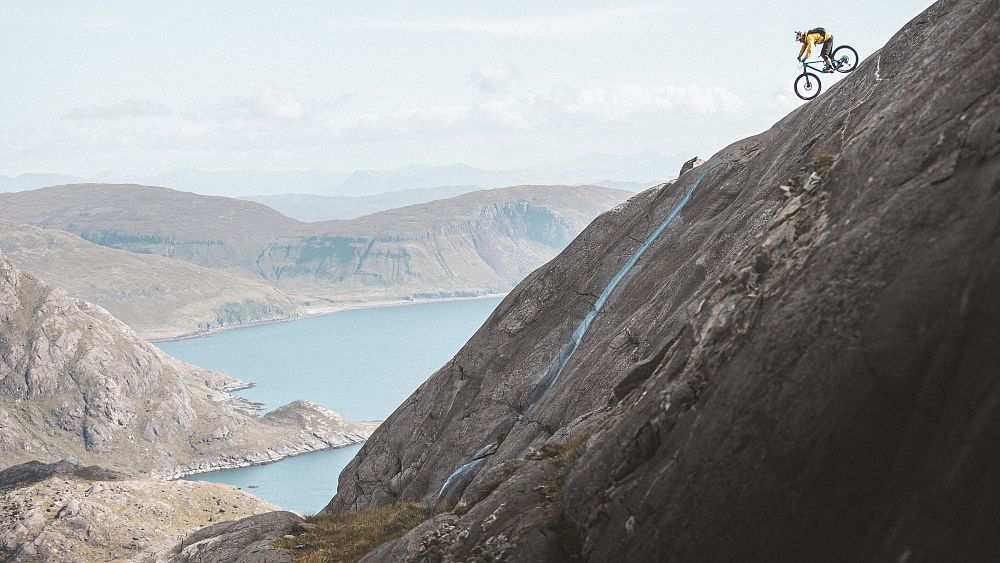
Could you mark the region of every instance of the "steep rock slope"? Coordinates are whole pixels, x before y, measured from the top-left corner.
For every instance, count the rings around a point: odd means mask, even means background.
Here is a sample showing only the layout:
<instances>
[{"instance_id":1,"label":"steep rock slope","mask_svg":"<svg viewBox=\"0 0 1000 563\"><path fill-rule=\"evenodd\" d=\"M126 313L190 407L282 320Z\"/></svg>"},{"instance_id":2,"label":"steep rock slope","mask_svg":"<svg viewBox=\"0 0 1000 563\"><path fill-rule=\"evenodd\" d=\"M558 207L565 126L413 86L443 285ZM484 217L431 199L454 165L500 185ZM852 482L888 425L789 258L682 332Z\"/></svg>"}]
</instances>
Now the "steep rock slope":
<instances>
[{"instance_id":1,"label":"steep rock slope","mask_svg":"<svg viewBox=\"0 0 1000 563\"><path fill-rule=\"evenodd\" d=\"M54 286L65 289L71 294L102 307L127 324L141 336L149 339L175 337L203 330L259 321L292 318L298 313L295 302L268 284L228 273L154 255L144 255L117 250L94 244L63 231L44 229L0 220L0 248L19 268L29 271Z\"/></svg>"},{"instance_id":2,"label":"steep rock slope","mask_svg":"<svg viewBox=\"0 0 1000 563\"><path fill-rule=\"evenodd\" d=\"M64 290L52 288L17 269L0 253L0 457L5 465L33 460L54 461L69 457L121 471L150 472L167 477L209 469L270 461L287 455L358 442L366 438L374 423L350 423L338 415L310 403L298 401L258 418L253 407L226 392L243 384L229 376L188 365L162 353L100 307L69 296Z\"/></svg>"},{"instance_id":3,"label":"steep rock slope","mask_svg":"<svg viewBox=\"0 0 1000 563\"><path fill-rule=\"evenodd\" d=\"M589 186L524 186L468 193L453 198L400 208L351 220L302 223L257 203L142 186L82 184L0 195L0 218L47 228L63 229L102 245L138 253L156 254L263 280L301 299L307 306L318 307L368 301L477 295L507 291L535 268L554 256L597 215L629 196L627 192Z\"/></svg>"},{"instance_id":4,"label":"steep rock slope","mask_svg":"<svg viewBox=\"0 0 1000 563\"><path fill-rule=\"evenodd\" d=\"M496 560L891 560L996 559L1000 550L994 528L1000 520L999 388L1000 337L1000 142L1000 5L994 0L941 1L916 18L849 77L758 136L734 144L673 182L644 192L597 219L561 255L522 282L455 358L430 378L379 428L344 472L329 511L349 510L400 500L420 500L450 510L368 556L371 561Z\"/></svg>"}]
</instances>

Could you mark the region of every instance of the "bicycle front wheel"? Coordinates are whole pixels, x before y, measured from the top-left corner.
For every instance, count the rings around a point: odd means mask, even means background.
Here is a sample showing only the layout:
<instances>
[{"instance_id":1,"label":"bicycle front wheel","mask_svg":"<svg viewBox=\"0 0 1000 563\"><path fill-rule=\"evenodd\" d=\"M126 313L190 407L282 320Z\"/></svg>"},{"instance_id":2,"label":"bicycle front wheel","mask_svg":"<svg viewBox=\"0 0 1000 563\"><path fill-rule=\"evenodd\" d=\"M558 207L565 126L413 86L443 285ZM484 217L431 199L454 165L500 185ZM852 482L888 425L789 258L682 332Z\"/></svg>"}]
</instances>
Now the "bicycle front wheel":
<instances>
[{"instance_id":1,"label":"bicycle front wheel","mask_svg":"<svg viewBox=\"0 0 1000 563\"><path fill-rule=\"evenodd\" d=\"M834 50L831 57L834 62L836 71L843 73L848 73L854 71L858 64L858 55L854 48L846 45L842 45Z\"/></svg>"},{"instance_id":2,"label":"bicycle front wheel","mask_svg":"<svg viewBox=\"0 0 1000 563\"><path fill-rule=\"evenodd\" d=\"M818 76L809 72L805 72L796 78L794 85L794 90L797 96L804 100L811 100L818 96L822 88L822 85Z\"/></svg>"}]
</instances>

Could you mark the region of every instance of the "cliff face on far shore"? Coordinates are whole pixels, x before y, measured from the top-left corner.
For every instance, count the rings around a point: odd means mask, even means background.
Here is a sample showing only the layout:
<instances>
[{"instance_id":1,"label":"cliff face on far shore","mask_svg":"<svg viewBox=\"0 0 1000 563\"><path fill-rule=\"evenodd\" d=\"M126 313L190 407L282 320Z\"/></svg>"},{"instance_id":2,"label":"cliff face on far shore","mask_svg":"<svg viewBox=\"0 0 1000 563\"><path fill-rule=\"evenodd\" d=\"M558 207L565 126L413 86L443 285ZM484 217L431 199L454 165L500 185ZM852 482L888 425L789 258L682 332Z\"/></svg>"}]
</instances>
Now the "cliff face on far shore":
<instances>
[{"instance_id":1,"label":"cliff face on far shore","mask_svg":"<svg viewBox=\"0 0 1000 563\"><path fill-rule=\"evenodd\" d=\"M70 458L120 471L175 476L208 470L272 461L285 456L363 441L376 424L347 421L335 413L300 400L259 418L253 406L227 392L243 384L227 375L198 368L167 356L101 308L49 286L19 270L0 253L0 456L4 466L32 460L51 461Z\"/></svg>"},{"instance_id":2,"label":"cliff face on far shore","mask_svg":"<svg viewBox=\"0 0 1000 563\"><path fill-rule=\"evenodd\" d=\"M210 197L150 186L85 184L46 188L27 192L0 194L0 218L44 228L64 230L99 245L140 254L153 254L268 284L297 300L307 310L383 301L478 296L507 292L524 276L556 255L597 215L629 197L629 192L592 186L520 186L481 191L395 209L353 219L304 223L287 217L258 203L221 197Z\"/></svg>"}]
</instances>

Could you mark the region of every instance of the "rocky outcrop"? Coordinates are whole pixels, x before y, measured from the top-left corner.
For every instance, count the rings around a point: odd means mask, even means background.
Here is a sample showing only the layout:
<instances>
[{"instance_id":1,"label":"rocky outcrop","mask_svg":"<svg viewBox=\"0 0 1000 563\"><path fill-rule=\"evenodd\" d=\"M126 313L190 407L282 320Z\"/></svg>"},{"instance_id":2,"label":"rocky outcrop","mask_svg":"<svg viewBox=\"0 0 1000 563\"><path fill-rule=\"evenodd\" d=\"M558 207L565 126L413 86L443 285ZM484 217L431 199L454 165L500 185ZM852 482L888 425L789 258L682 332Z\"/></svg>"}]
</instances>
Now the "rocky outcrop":
<instances>
[{"instance_id":1,"label":"rocky outcrop","mask_svg":"<svg viewBox=\"0 0 1000 563\"><path fill-rule=\"evenodd\" d=\"M149 472L165 476L272 461L290 455L361 442L376 424L354 423L311 403L295 402L268 416L258 418L252 405L227 393L243 384L226 375L185 364L162 353L100 307L74 298L19 271L0 253L0 454L5 465L34 460L55 461L69 457L124 472Z\"/></svg>"},{"instance_id":2,"label":"rocky outcrop","mask_svg":"<svg viewBox=\"0 0 1000 563\"><path fill-rule=\"evenodd\" d=\"M0 221L0 249L20 268L34 274L51 285L65 289L71 294L102 307L146 339L176 337L202 331L263 321L290 319L299 313L293 300L268 284L237 275L155 255L131 253L100 246L63 231L44 229L7 221Z\"/></svg>"},{"instance_id":3,"label":"rocky outcrop","mask_svg":"<svg viewBox=\"0 0 1000 563\"><path fill-rule=\"evenodd\" d=\"M449 297L473 297L506 292L531 271L552 258L598 214L627 198L628 192L591 186L523 186L468 193L447 199L400 208L350 220L301 223L259 204L241 200L203 196L144 186L82 184L41 189L30 192L0 194L0 217L45 228L63 229L98 244L135 253L159 255L264 281L299 300L306 309L320 312L325 309L374 302Z\"/></svg>"},{"instance_id":4,"label":"rocky outcrop","mask_svg":"<svg viewBox=\"0 0 1000 563\"><path fill-rule=\"evenodd\" d=\"M298 400L277 408L254 420L260 422L262 427L270 429L296 429L294 433L268 432L257 431L254 445L230 453L204 458L196 462L178 465L167 471L157 469L151 473L160 478L173 479L211 471L266 464L297 455L363 442L380 423L373 421L349 421L337 413L309 401Z\"/></svg>"},{"instance_id":5,"label":"rocky outcrop","mask_svg":"<svg viewBox=\"0 0 1000 563\"><path fill-rule=\"evenodd\" d=\"M436 505L446 512L369 555L367 561L536 560L638 561L689 560L991 560L1000 556L994 528L1000 520L1000 473L995 444L1000 432L1000 395L996 383L1000 316L1000 107L1000 6L993 0L940 1L907 25L883 50L868 57L854 73L761 134L733 144L672 182L644 192L599 218L560 255L521 283L454 359L430 378L378 429L345 471L328 512L406 500Z\"/></svg>"},{"instance_id":6,"label":"rocky outcrop","mask_svg":"<svg viewBox=\"0 0 1000 563\"><path fill-rule=\"evenodd\" d=\"M275 511L230 522L221 523L201 529L182 540L167 554L169 563L229 562L238 563L294 563L296 559L290 550L273 546L275 541L283 536L302 531L307 524L296 514L284 511Z\"/></svg>"},{"instance_id":7,"label":"rocky outcrop","mask_svg":"<svg viewBox=\"0 0 1000 563\"><path fill-rule=\"evenodd\" d=\"M694 157L686 162L682 165L679 175L680 176L697 167L702 165L705 161L698 157Z\"/></svg>"},{"instance_id":8,"label":"rocky outcrop","mask_svg":"<svg viewBox=\"0 0 1000 563\"><path fill-rule=\"evenodd\" d=\"M109 481L123 477L122 474L96 466L83 466L67 460L63 460L58 462L49 464L34 461L9 467L0 471L0 490L7 490L30 485L47 479L56 476L96 481Z\"/></svg>"},{"instance_id":9,"label":"rocky outcrop","mask_svg":"<svg viewBox=\"0 0 1000 563\"><path fill-rule=\"evenodd\" d=\"M0 482L10 473L45 477L18 482L16 486L0 488L0 556L6 561L46 561L79 562L123 560L138 562L162 561L169 557L182 538L197 530L213 523L237 519L274 510L273 506L232 487L213 483L180 481L167 482L145 479L115 477L112 472L93 467L84 468L71 463L63 462L55 465L32 464L28 467L16 466L0 473Z\"/></svg>"}]
</instances>

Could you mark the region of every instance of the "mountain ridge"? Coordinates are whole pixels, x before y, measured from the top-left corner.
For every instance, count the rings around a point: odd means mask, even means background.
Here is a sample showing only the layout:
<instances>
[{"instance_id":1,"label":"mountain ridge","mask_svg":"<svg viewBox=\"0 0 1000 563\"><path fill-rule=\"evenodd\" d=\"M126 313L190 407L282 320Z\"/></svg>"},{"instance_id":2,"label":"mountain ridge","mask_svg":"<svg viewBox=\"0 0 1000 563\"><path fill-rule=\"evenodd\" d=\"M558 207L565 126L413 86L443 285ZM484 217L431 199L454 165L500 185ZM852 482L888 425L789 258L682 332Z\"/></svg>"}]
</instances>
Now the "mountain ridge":
<instances>
[{"instance_id":1,"label":"mountain ridge","mask_svg":"<svg viewBox=\"0 0 1000 563\"><path fill-rule=\"evenodd\" d=\"M288 193L335 196L369 196L403 189L426 188L461 185L473 185L478 189L500 188L520 184L600 184L608 182L651 185L675 170L689 156L676 154L668 156L651 151L620 155L594 153L566 161L518 168L500 169L485 169L464 164L440 165L415 164L387 170L364 169L345 173L320 170L287 171L249 170L210 171L190 169L173 170L149 176L105 172L87 177L59 174L23 174L13 177L0 176L0 192L10 192L42 188L60 184L86 183L164 185L201 194L234 197L242 197L249 193L268 195ZM352 182L363 189L363 193L350 192Z\"/></svg>"},{"instance_id":2,"label":"mountain ridge","mask_svg":"<svg viewBox=\"0 0 1000 563\"><path fill-rule=\"evenodd\" d=\"M596 215L631 195L626 192L590 186L522 186L466 193L455 197L380 212L355 219L303 223L257 203L139 186L80 185L49 188L32 192L0 194L0 218L41 227L66 230L94 243L137 253L161 255L265 282L295 298L303 308L314 310L364 303L439 297L471 297L505 292L526 274L552 257Z\"/></svg>"}]
</instances>

